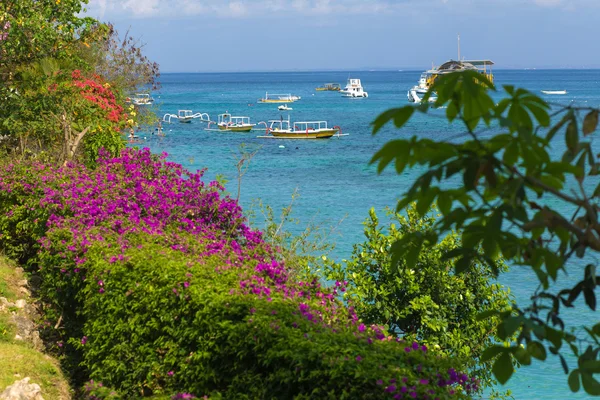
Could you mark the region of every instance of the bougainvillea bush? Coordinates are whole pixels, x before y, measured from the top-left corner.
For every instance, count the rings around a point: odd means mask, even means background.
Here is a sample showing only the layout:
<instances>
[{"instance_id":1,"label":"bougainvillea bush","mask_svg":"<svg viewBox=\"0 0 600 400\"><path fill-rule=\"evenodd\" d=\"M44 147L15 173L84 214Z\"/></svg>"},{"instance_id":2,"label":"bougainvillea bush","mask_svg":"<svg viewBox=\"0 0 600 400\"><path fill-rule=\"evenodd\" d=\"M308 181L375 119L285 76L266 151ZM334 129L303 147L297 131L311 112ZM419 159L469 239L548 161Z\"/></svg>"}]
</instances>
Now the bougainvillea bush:
<instances>
[{"instance_id":1,"label":"bougainvillea bush","mask_svg":"<svg viewBox=\"0 0 600 400\"><path fill-rule=\"evenodd\" d=\"M348 283L336 282L329 288L322 286L316 278L301 282L292 278L274 250L264 243L260 232L248 228L238 203L223 194L219 183L204 184L201 172L191 173L144 150L125 150L115 159L103 154L94 170L73 162L61 168L32 163L8 165L0 171L0 227L3 233L0 243L5 251L22 262L41 279L40 300L47 307L47 335L55 351L61 353L75 383L93 379L93 398L108 398L97 393L100 386L113 398L164 396L175 398L330 398L334 399L467 398L479 389L477 381L452 368L452 362L420 344L387 337L382 327L361 323L353 309L337 299Z\"/></svg>"}]
</instances>

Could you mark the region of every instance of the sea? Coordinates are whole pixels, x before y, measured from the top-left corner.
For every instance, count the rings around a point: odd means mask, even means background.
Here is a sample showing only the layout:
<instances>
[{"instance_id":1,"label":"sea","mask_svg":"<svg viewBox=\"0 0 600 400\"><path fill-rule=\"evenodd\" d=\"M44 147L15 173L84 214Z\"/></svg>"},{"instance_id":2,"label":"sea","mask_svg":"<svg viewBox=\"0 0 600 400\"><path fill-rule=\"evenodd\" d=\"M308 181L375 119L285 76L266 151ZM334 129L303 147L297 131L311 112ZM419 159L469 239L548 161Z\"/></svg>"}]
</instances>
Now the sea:
<instances>
[{"instance_id":1,"label":"sea","mask_svg":"<svg viewBox=\"0 0 600 400\"><path fill-rule=\"evenodd\" d=\"M459 138L464 129L459 123L448 124L444 109L435 109L426 115L416 115L401 130L388 123L376 136L372 132L372 122L383 111L408 104L406 93L419 79L420 71L324 71L317 72L187 73L162 74L161 89L154 93L156 112L161 118L164 114L177 114L178 110L191 110L195 113L207 113L214 122L221 113L250 117L252 123L259 123L256 130L246 133L220 132L197 118L190 123L163 123L164 137L155 135L153 131L140 131L141 147L148 147L155 153L168 153L168 159L194 171L204 168L206 180L221 179L232 198L238 197L244 210L260 213L256 205L259 200L273 208L276 216L292 203L292 215L297 221L285 228L297 234L310 224L335 228L329 239L336 247L328 256L340 262L351 257L353 245L364 242L363 223L373 207L384 221L386 207L394 208L398 200L423 170L416 167L397 175L392 166L378 175L376 166L370 163L373 156L385 143L394 139L416 137L438 140ZM557 105L575 104L600 108L600 70L500 70L493 71L498 92L492 95L497 99L502 97L503 85L522 87ZM532 365L519 368L507 384L497 389L511 391L515 399L588 399L584 392L571 393L558 358L551 356L544 362L534 361ZM326 121L331 126L340 126L343 136L322 140L265 139L265 123L289 119L293 121ZM526 303L539 282L530 270L514 268L499 278L521 305ZM369 98L347 99L337 92L319 92L314 89L326 83L339 83L344 87L348 78L360 78ZM291 111L278 111L277 104L263 104L257 102L267 94L293 94L302 98L290 105ZM581 305L567 317L570 323L598 321L597 315L584 311ZM544 95L541 90L567 90L566 95ZM557 142L552 150L558 155L564 151L564 142ZM253 154L244 164L241 177L237 167L241 158ZM571 367L577 364L572 357L567 359ZM260 217L255 223L261 228Z\"/></svg>"}]
</instances>

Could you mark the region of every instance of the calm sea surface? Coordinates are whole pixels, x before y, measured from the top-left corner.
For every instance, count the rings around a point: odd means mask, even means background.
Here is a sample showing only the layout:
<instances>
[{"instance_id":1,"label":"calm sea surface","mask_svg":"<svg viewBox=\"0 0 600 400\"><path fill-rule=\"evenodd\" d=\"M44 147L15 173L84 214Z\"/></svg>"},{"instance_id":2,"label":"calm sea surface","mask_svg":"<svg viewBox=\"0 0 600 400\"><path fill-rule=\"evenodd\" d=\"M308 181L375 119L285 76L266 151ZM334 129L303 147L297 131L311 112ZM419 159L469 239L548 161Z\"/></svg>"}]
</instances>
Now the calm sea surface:
<instances>
[{"instance_id":1,"label":"calm sea surface","mask_svg":"<svg viewBox=\"0 0 600 400\"><path fill-rule=\"evenodd\" d=\"M385 206L394 207L398 198L419 174L419 169L408 170L399 176L390 169L379 175L369 161L375 152L386 142L395 138L407 138L413 135L434 139L450 138L463 131L458 124L448 126L443 110L433 110L429 116L416 115L402 131L388 126L375 136L371 134L370 124L382 110L407 104L406 91L419 79L420 71L374 72L356 72L222 73L190 74L166 74L161 77L162 90L154 95L161 115L186 109L209 114L212 120L226 111L234 115L249 116L253 123L290 117L292 121L326 120L330 126L339 125L348 136L326 140L274 140L255 138L265 131L253 131L249 133L223 133L205 130L206 124L195 120L190 124L173 123L164 125L166 137L153 136L149 132L140 134L147 139L143 143L155 153L166 152L171 160L182 164L191 171L207 167L206 178L212 181L218 174L228 179L227 188L234 198L237 193L236 155L241 144L258 150L242 180L240 202L247 209L255 199L259 199L279 210L290 203L293 191L297 190L300 196L295 203L293 214L301 223L288 228L296 231L312 221L327 225L339 225L339 233L331 238L337 245L331 256L340 261L351 256L352 245L364 241L362 223L368 215L368 211L372 206L383 216ZM577 104L600 107L600 70L500 70L495 72L496 85L509 84L529 89L552 101L567 104L574 100ZM548 399L587 398L583 393L570 393L559 360L551 357L548 361L521 368L505 387L512 390L516 399ZM500 279L521 303L525 303L538 282L530 271L514 270ZM348 99L335 92L316 92L314 88L330 81L345 85L349 77L361 79L369 99ZM303 98L291 105L294 111L278 112L276 104L258 104L257 100L266 93L292 93ZM598 320L596 315L579 310L567 316L570 322ZM539 90L568 90L568 95L546 96L541 94ZM562 151L562 145L558 143L555 151Z\"/></svg>"}]
</instances>

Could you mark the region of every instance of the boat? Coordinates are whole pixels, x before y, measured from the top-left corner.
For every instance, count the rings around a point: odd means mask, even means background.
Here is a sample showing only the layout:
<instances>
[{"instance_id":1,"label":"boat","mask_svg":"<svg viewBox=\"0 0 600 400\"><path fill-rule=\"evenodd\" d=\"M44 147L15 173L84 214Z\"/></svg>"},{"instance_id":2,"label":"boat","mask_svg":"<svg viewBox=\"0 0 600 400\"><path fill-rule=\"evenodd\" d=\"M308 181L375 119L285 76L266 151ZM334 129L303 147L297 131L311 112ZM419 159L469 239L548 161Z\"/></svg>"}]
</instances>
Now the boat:
<instances>
[{"instance_id":1,"label":"boat","mask_svg":"<svg viewBox=\"0 0 600 400\"><path fill-rule=\"evenodd\" d=\"M148 94L140 93L135 95L135 97L131 98L130 101L135 105L148 105L152 104L155 100Z\"/></svg>"},{"instance_id":2,"label":"boat","mask_svg":"<svg viewBox=\"0 0 600 400\"><path fill-rule=\"evenodd\" d=\"M162 121L164 122L171 123L172 119L176 119L182 123L190 123L194 119L198 118L203 122L210 122L210 116L206 113L195 113L191 110L178 110L178 114L172 114L168 113L164 115Z\"/></svg>"},{"instance_id":3,"label":"boat","mask_svg":"<svg viewBox=\"0 0 600 400\"><path fill-rule=\"evenodd\" d=\"M341 134L341 130L340 127L336 126L329 128L326 121L313 121L295 122L291 125L289 116L287 120L273 120L269 121L269 126L266 131L266 136L261 137L269 137L269 135L276 138L289 139L320 139L329 138L337 134Z\"/></svg>"},{"instance_id":4,"label":"boat","mask_svg":"<svg viewBox=\"0 0 600 400\"><path fill-rule=\"evenodd\" d=\"M340 91L341 89L340 84L336 83L327 83L322 86L316 88L315 90L318 91Z\"/></svg>"},{"instance_id":5,"label":"boat","mask_svg":"<svg viewBox=\"0 0 600 400\"><path fill-rule=\"evenodd\" d=\"M480 73L493 83L494 79L491 67L495 63L490 60L461 60L460 51L460 37L458 37L458 60L450 60L437 67L435 67L422 73L417 84L408 90L407 97L409 102L418 103L422 102L425 95L433 85L437 77L445 74L469 70L476 71ZM437 100L437 93L430 93L429 102L433 102Z\"/></svg>"},{"instance_id":6,"label":"boat","mask_svg":"<svg viewBox=\"0 0 600 400\"><path fill-rule=\"evenodd\" d=\"M541 90L542 93L548 95L562 95L567 94L567 91L565 90Z\"/></svg>"},{"instance_id":7,"label":"boat","mask_svg":"<svg viewBox=\"0 0 600 400\"><path fill-rule=\"evenodd\" d=\"M289 111L294 109L290 107L286 104L283 104L278 106L278 110L283 111Z\"/></svg>"},{"instance_id":8,"label":"boat","mask_svg":"<svg viewBox=\"0 0 600 400\"><path fill-rule=\"evenodd\" d=\"M259 103L289 103L294 102L301 99L301 97L300 96L296 96L289 94L273 94L269 95L266 91L265 97L258 100Z\"/></svg>"},{"instance_id":9,"label":"boat","mask_svg":"<svg viewBox=\"0 0 600 400\"><path fill-rule=\"evenodd\" d=\"M368 98L368 93L364 91L363 87L362 87L360 79L350 78L349 77L346 87L339 92L343 94L343 97L358 98Z\"/></svg>"},{"instance_id":10,"label":"boat","mask_svg":"<svg viewBox=\"0 0 600 400\"><path fill-rule=\"evenodd\" d=\"M250 132L255 125L250 123L250 118L243 116L233 116L227 112L219 115L217 123L218 128L223 131L244 132Z\"/></svg>"}]
</instances>

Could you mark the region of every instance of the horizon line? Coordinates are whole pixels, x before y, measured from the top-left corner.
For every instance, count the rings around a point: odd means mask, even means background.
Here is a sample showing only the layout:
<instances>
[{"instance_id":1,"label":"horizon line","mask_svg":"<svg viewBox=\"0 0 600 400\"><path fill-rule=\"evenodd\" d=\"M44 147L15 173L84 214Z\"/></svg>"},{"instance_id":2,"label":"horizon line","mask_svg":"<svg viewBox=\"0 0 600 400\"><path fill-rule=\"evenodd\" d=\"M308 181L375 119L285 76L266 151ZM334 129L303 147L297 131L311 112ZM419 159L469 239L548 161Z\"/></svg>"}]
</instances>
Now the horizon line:
<instances>
[{"instance_id":1,"label":"horizon line","mask_svg":"<svg viewBox=\"0 0 600 400\"><path fill-rule=\"evenodd\" d=\"M386 68L367 68L345 69L284 69L262 70L258 69L240 70L213 70L181 71L176 71L172 70L159 72L162 74L174 74L197 73L287 73L320 72L405 72L424 71L423 69L414 67L400 68L384 67ZM494 70L521 71L526 70L600 70L600 66L594 66L592 67L496 67Z\"/></svg>"}]
</instances>

